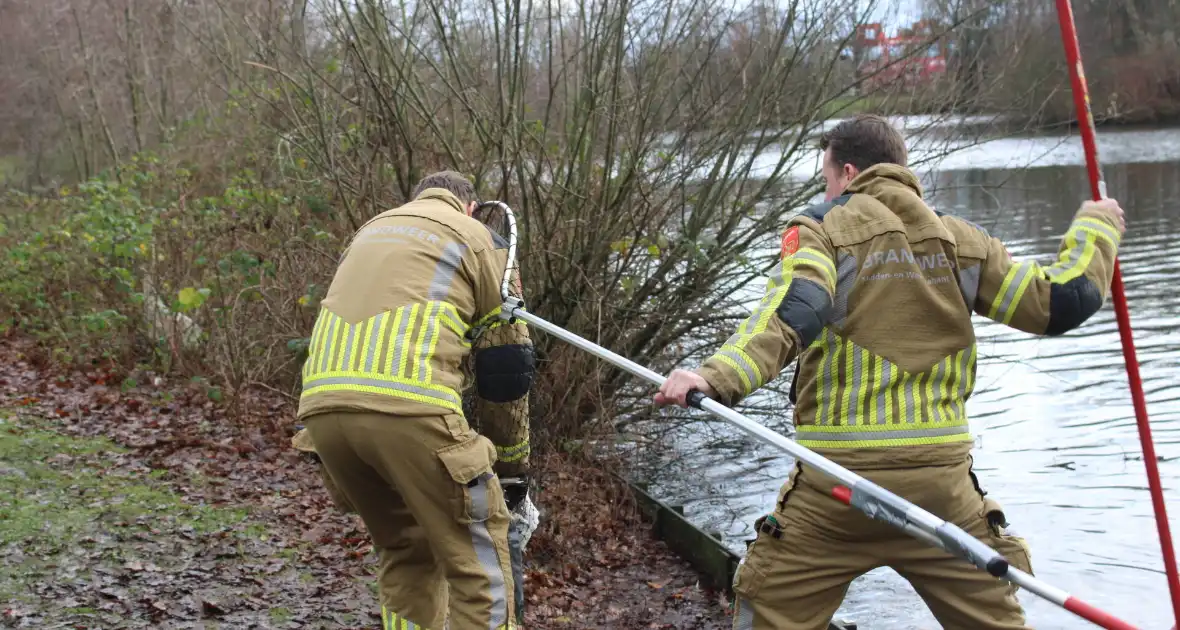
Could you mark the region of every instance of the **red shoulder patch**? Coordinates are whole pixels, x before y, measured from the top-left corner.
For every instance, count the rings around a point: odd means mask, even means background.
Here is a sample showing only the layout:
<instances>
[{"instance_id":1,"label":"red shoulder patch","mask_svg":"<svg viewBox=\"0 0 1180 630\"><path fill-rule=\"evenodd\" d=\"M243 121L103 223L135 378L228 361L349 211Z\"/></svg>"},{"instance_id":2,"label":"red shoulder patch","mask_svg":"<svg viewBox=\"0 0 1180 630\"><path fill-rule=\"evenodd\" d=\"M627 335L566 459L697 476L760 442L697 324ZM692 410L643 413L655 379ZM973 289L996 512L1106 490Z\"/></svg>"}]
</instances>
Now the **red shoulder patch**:
<instances>
[{"instance_id":1,"label":"red shoulder patch","mask_svg":"<svg viewBox=\"0 0 1180 630\"><path fill-rule=\"evenodd\" d=\"M792 255L799 249L799 226L793 226L785 232L782 239L781 255L782 259Z\"/></svg>"}]
</instances>

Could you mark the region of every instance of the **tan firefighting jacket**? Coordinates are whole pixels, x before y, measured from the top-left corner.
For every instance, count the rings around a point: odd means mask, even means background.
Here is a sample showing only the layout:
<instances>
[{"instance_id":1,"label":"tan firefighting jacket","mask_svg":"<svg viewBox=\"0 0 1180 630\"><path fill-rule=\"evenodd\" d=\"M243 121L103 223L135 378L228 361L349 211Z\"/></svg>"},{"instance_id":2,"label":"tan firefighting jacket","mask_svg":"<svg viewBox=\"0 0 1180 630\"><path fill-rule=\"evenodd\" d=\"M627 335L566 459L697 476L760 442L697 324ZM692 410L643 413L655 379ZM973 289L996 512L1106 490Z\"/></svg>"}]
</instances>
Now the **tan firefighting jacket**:
<instances>
[{"instance_id":1,"label":"tan firefighting jacket","mask_svg":"<svg viewBox=\"0 0 1180 630\"><path fill-rule=\"evenodd\" d=\"M299 420L322 412L357 410L399 415L463 414L461 391L464 384L464 361L472 353L477 406L484 434L497 445L499 474L527 466L529 444L527 395L535 372L534 349L523 321L508 325L498 318L502 301L500 287L507 261L507 241L467 214L458 199L445 189L429 188L407 205L380 214L359 229L347 248L321 306L302 373L303 388L298 411ZM518 276L512 282L519 289Z\"/></svg>"},{"instance_id":2,"label":"tan firefighting jacket","mask_svg":"<svg viewBox=\"0 0 1180 630\"><path fill-rule=\"evenodd\" d=\"M922 188L913 173L898 165L882 164L863 171L837 200L812 207L790 220L783 238L781 262L769 279L766 295L733 335L699 370L716 391L721 402L731 406L778 375L786 363L799 358L793 395L797 442L847 466L872 467L945 463L963 458L972 448L965 406L975 384L977 349L971 316L973 312L1022 331L1040 335L1059 335L1080 326L1102 306L1109 289L1120 236L1115 217L1090 202L1083 204L1063 239L1057 260L1050 266L1012 260L1000 241L976 224L932 210L922 199Z\"/></svg>"}]
</instances>

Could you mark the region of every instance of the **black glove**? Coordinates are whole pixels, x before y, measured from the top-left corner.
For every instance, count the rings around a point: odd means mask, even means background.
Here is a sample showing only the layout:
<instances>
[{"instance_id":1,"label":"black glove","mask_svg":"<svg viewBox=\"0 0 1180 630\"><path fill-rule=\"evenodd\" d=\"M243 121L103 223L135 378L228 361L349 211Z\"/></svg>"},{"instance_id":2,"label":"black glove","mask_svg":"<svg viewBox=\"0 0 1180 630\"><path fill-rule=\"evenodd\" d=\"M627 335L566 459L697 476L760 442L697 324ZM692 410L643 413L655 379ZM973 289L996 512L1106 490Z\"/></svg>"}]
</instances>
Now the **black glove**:
<instances>
[{"instance_id":1,"label":"black glove","mask_svg":"<svg viewBox=\"0 0 1180 630\"><path fill-rule=\"evenodd\" d=\"M515 511L528 495L529 485L529 478L526 474L514 477L509 477L501 478L501 484L507 506L510 511Z\"/></svg>"}]
</instances>

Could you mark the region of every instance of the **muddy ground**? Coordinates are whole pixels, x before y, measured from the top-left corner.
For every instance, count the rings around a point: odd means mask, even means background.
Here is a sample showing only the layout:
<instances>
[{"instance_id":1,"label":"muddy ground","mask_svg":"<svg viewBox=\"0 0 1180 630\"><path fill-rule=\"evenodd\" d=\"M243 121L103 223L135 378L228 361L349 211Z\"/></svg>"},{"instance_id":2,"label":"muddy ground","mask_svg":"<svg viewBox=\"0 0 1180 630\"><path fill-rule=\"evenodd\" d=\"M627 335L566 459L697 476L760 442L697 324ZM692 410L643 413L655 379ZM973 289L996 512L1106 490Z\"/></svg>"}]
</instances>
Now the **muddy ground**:
<instances>
[{"instance_id":1,"label":"muddy ground","mask_svg":"<svg viewBox=\"0 0 1180 630\"><path fill-rule=\"evenodd\" d=\"M288 446L294 417L290 400L272 392L249 392L230 402L201 382L165 381L146 373L116 380L101 371L56 371L39 362L33 345L11 338L0 345L0 626L26 628L380 628L374 588L375 559L359 519L336 511L322 487L314 463ZM544 518L526 553L526 628L726 628L729 622L723 595L698 588L696 575L649 532L609 474L558 456L536 462L545 490L536 497Z\"/></svg>"}]
</instances>

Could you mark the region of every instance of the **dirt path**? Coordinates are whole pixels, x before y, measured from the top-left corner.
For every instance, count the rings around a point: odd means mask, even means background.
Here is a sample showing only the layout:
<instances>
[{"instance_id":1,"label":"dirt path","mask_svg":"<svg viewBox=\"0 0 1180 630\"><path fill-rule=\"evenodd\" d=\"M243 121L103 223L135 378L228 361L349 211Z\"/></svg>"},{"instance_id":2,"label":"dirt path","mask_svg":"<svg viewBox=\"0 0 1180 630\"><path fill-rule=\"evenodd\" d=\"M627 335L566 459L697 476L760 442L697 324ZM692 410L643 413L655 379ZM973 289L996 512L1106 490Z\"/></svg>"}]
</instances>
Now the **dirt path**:
<instances>
[{"instance_id":1,"label":"dirt path","mask_svg":"<svg viewBox=\"0 0 1180 630\"><path fill-rule=\"evenodd\" d=\"M233 416L201 384L156 381L149 375L113 383L105 373L54 373L31 363L32 347L23 341L0 342L0 567L0 626L47 628L380 628L372 578L375 562L360 521L334 510L311 463L288 446L293 416L289 404L278 395L250 394ZM634 514L611 502L605 475L562 470L568 463L545 461L544 494L537 499L545 519L527 551L527 628L725 628L729 620L717 596L695 587L696 575L651 536Z\"/></svg>"}]
</instances>

